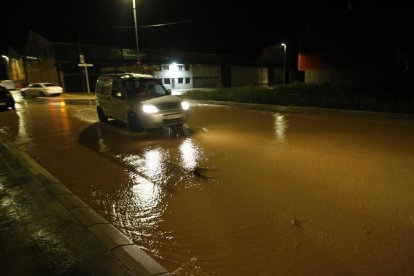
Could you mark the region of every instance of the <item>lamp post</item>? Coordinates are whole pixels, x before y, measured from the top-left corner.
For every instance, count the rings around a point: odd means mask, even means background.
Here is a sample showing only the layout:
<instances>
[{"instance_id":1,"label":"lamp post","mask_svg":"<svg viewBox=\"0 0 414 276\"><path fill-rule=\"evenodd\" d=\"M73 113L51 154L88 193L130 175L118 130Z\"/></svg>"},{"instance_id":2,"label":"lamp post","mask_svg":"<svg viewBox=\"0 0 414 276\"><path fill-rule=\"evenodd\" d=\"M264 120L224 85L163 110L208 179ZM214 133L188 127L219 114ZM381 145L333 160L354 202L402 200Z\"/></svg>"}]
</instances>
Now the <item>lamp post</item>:
<instances>
[{"instance_id":1,"label":"lamp post","mask_svg":"<svg viewBox=\"0 0 414 276\"><path fill-rule=\"evenodd\" d=\"M285 43L281 43L281 45L283 48L283 84L286 84L286 45Z\"/></svg>"},{"instance_id":2,"label":"lamp post","mask_svg":"<svg viewBox=\"0 0 414 276\"><path fill-rule=\"evenodd\" d=\"M138 29L137 22L136 9L136 5L135 0L132 0L132 4L134 17L135 37L136 47L136 52L137 64L140 64L139 50L138 37Z\"/></svg>"},{"instance_id":3,"label":"lamp post","mask_svg":"<svg viewBox=\"0 0 414 276\"><path fill-rule=\"evenodd\" d=\"M5 61L5 73L4 71L6 79L9 79L9 57L5 55L1 55L1 56Z\"/></svg>"}]
</instances>

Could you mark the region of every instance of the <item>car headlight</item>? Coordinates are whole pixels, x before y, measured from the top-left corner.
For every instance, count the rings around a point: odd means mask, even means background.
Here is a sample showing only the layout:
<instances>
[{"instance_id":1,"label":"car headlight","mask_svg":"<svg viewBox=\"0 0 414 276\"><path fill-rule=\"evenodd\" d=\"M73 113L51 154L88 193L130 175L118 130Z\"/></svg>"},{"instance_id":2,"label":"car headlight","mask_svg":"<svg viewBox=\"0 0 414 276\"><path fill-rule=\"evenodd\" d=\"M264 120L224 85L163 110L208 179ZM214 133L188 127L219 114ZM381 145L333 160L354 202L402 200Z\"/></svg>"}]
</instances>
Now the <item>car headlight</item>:
<instances>
[{"instance_id":1,"label":"car headlight","mask_svg":"<svg viewBox=\"0 0 414 276\"><path fill-rule=\"evenodd\" d=\"M156 113L158 112L158 108L156 106L149 104L144 104L143 107L143 112L146 113Z\"/></svg>"},{"instance_id":2,"label":"car headlight","mask_svg":"<svg viewBox=\"0 0 414 276\"><path fill-rule=\"evenodd\" d=\"M190 106L188 102L184 101L182 101L181 104L183 110L188 110Z\"/></svg>"}]
</instances>

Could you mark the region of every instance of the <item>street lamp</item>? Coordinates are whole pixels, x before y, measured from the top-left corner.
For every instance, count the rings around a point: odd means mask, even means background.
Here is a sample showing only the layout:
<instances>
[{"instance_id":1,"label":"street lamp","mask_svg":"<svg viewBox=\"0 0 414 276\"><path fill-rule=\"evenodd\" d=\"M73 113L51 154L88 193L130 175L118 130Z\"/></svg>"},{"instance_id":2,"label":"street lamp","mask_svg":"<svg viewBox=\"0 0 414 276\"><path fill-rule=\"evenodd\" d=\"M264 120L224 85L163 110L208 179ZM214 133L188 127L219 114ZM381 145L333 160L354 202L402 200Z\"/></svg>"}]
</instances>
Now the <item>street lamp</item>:
<instances>
[{"instance_id":1,"label":"street lamp","mask_svg":"<svg viewBox=\"0 0 414 276\"><path fill-rule=\"evenodd\" d=\"M137 17L136 14L136 5L135 0L132 0L132 4L134 17L135 35L136 46L136 50L137 64L140 64L139 50L138 37Z\"/></svg>"},{"instance_id":2,"label":"street lamp","mask_svg":"<svg viewBox=\"0 0 414 276\"><path fill-rule=\"evenodd\" d=\"M283 84L286 84L286 45L285 43L281 43L281 45L283 48Z\"/></svg>"},{"instance_id":3,"label":"street lamp","mask_svg":"<svg viewBox=\"0 0 414 276\"><path fill-rule=\"evenodd\" d=\"M6 60L5 61L5 74L7 80L9 77L9 57L5 55L1 55L2 59Z\"/></svg>"}]
</instances>

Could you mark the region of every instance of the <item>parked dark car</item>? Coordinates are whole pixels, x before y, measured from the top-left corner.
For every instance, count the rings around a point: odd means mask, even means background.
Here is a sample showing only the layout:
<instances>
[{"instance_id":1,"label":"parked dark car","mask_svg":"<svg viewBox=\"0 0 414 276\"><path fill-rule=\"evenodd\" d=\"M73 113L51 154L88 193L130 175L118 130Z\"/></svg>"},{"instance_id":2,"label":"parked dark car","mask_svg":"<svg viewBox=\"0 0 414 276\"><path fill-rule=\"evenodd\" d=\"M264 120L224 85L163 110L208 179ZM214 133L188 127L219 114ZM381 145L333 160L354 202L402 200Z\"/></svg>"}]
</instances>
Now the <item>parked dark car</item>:
<instances>
[{"instance_id":1,"label":"parked dark car","mask_svg":"<svg viewBox=\"0 0 414 276\"><path fill-rule=\"evenodd\" d=\"M15 108L15 101L12 95L9 90L2 86L0 86L0 109L4 110L5 109L10 109L10 108L14 110Z\"/></svg>"}]
</instances>

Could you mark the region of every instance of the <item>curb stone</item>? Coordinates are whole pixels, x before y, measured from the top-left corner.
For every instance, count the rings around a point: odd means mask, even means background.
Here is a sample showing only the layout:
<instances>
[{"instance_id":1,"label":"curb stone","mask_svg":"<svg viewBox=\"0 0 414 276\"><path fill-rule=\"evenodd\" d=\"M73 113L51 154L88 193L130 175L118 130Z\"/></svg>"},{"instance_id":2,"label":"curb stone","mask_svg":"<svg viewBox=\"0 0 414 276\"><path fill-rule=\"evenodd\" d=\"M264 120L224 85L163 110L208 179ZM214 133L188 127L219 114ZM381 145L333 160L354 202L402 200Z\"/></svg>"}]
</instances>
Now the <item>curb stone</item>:
<instances>
[{"instance_id":1,"label":"curb stone","mask_svg":"<svg viewBox=\"0 0 414 276\"><path fill-rule=\"evenodd\" d=\"M268 104L264 104L242 103L225 101L203 100L189 100L192 102L200 104L228 106L256 110L279 112L287 113L291 114L312 115L343 117L363 119L383 121L393 121L397 120L406 123L412 123L414 120L414 114L408 113L377 112L373 111L357 110L341 109L325 108L317 107L295 106L274 105Z\"/></svg>"},{"instance_id":2,"label":"curb stone","mask_svg":"<svg viewBox=\"0 0 414 276\"><path fill-rule=\"evenodd\" d=\"M79 198L28 155L0 138L0 142L23 166L27 168L26 172L32 174L40 184L38 188L42 186L50 191L57 199L64 208L89 232L94 236L97 241L107 248L111 255L130 271L134 275L159 275L166 276L171 274L166 269L159 264L121 232L97 213ZM14 173L15 177L21 177L19 173Z\"/></svg>"}]
</instances>

